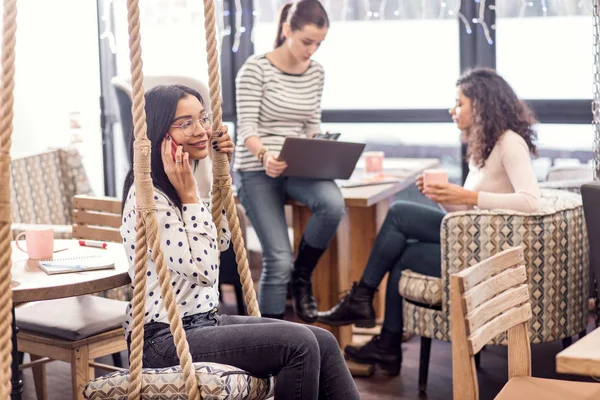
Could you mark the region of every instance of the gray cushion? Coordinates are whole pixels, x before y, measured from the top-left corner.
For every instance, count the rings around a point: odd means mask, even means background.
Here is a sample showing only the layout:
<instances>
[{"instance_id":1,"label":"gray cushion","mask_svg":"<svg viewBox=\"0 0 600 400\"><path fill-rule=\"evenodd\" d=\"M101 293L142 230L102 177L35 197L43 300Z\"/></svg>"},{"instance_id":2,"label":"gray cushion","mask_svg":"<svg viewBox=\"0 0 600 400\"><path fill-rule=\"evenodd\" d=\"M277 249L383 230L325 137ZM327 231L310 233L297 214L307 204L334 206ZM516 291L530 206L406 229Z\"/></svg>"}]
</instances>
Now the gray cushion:
<instances>
[{"instance_id":1,"label":"gray cushion","mask_svg":"<svg viewBox=\"0 0 600 400\"><path fill-rule=\"evenodd\" d=\"M45 334L69 340L78 340L121 327L128 302L87 295L83 296L29 303L17 308L16 313L17 326L23 330Z\"/></svg>"}]
</instances>

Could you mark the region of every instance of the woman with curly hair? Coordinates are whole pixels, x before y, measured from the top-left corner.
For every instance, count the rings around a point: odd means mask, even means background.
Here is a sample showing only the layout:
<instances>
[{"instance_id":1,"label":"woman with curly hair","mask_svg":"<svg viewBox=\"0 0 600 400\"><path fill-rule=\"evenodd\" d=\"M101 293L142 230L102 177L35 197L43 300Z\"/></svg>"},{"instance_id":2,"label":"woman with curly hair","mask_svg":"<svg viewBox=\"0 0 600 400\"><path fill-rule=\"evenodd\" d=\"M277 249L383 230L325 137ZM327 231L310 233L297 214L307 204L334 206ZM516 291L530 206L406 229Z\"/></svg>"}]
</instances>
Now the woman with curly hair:
<instances>
[{"instance_id":1,"label":"woman with curly hair","mask_svg":"<svg viewBox=\"0 0 600 400\"><path fill-rule=\"evenodd\" d=\"M535 118L528 106L520 100L507 82L492 69L474 69L461 76L457 82L456 104L449 112L468 146L469 173L463 187L450 183L424 185L422 175L415 181L420 192L440 205L447 211L467 210L476 207L480 209L506 209L523 212L534 212L540 209L540 192L530 159L536 150ZM392 375L399 375L402 358L401 343L403 329L402 300L397 290L402 270L406 268L425 275L441 277L440 244L440 226L445 213L442 209L429 207L416 203L399 201L392 205L379 232L360 282L354 284L347 295L329 311L319 313L317 321L335 326L354 324L361 327L375 326L374 294L386 273L390 273L387 284L385 317L381 333L364 346L346 346L345 351L347 357L359 363L376 364Z\"/></svg>"}]
</instances>

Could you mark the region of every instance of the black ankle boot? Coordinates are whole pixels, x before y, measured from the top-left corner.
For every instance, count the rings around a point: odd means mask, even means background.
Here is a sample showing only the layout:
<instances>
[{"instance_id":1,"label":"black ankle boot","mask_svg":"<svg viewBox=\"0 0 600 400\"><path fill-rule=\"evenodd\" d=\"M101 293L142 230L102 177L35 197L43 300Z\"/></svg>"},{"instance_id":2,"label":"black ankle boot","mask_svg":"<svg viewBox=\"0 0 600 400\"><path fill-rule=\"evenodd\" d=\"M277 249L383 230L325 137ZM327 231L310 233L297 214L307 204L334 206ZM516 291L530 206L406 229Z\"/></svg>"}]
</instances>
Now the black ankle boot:
<instances>
[{"instance_id":1,"label":"black ankle boot","mask_svg":"<svg viewBox=\"0 0 600 400\"><path fill-rule=\"evenodd\" d=\"M302 238L292 272L292 283L293 301L295 313L302 321L310 323L315 321L317 317L317 305L313 295L311 277L312 273L325 249L318 249L310 246L305 242L304 238Z\"/></svg>"},{"instance_id":2,"label":"black ankle boot","mask_svg":"<svg viewBox=\"0 0 600 400\"><path fill-rule=\"evenodd\" d=\"M348 294L335 306L331 310L324 312L319 312L317 319L319 322L330 325L339 326L343 325L354 324L358 327L371 328L375 326L375 311L373 305L373 301L375 289L369 287L362 281L359 283L354 282Z\"/></svg>"},{"instance_id":3,"label":"black ankle boot","mask_svg":"<svg viewBox=\"0 0 600 400\"><path fill-rule=\"evenodd\" d=\"M356 362L366 364L377 364L387 373L394 376L399 375L402 361L402 353L401 348L402 334L388 331L382 329L381 334L376 336L369 342L362 347L356 346L346 346L345 353L347 357Z\"/></svg>"}]
</instances>

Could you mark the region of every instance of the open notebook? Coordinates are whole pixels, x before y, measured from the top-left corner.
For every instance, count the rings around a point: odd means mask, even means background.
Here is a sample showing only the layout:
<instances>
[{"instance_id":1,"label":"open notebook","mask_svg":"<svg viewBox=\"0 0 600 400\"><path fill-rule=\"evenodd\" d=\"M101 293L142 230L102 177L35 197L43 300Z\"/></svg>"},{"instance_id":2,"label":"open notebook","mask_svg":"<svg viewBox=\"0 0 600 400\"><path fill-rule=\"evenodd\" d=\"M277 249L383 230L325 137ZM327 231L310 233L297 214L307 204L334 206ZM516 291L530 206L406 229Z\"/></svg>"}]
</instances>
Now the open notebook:
<instances>
[{"instance_id":1,"label":"open notebook","mask_svg":"<svg viewBox=\"0 0 600 400\"><path fill-rule=\"evenodd\" d=\"M74 248L58 254L51 259L38 261L41 269L50 275L57 274L107 269L114 269L114 259L108 254L106 250L100 249L78 248Z\"/></svg>"}]
</instances>

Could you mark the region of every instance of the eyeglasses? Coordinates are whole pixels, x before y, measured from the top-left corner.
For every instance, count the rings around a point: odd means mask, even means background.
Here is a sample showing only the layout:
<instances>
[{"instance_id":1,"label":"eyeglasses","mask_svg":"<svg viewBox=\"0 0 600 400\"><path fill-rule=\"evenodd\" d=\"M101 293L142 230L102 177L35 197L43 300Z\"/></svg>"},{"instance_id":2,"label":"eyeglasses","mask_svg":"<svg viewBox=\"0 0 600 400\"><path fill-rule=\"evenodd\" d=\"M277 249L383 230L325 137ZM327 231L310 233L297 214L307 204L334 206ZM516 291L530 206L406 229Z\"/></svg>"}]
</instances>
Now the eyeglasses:
<instances>
[{"instance_id":1,"label":"eyeglasses","mask_svg":"<svg viewBox=\"0 0 600 400\"><path fill-rule=\"evenodd\" d=\"M190 137L197 133L198 121L205 130L211 127L211 114L207 114L197 119L190 119L185 121L180 125L170 125L173 127L181 128L185 137Z\"/></svg>"}]
</instances>

